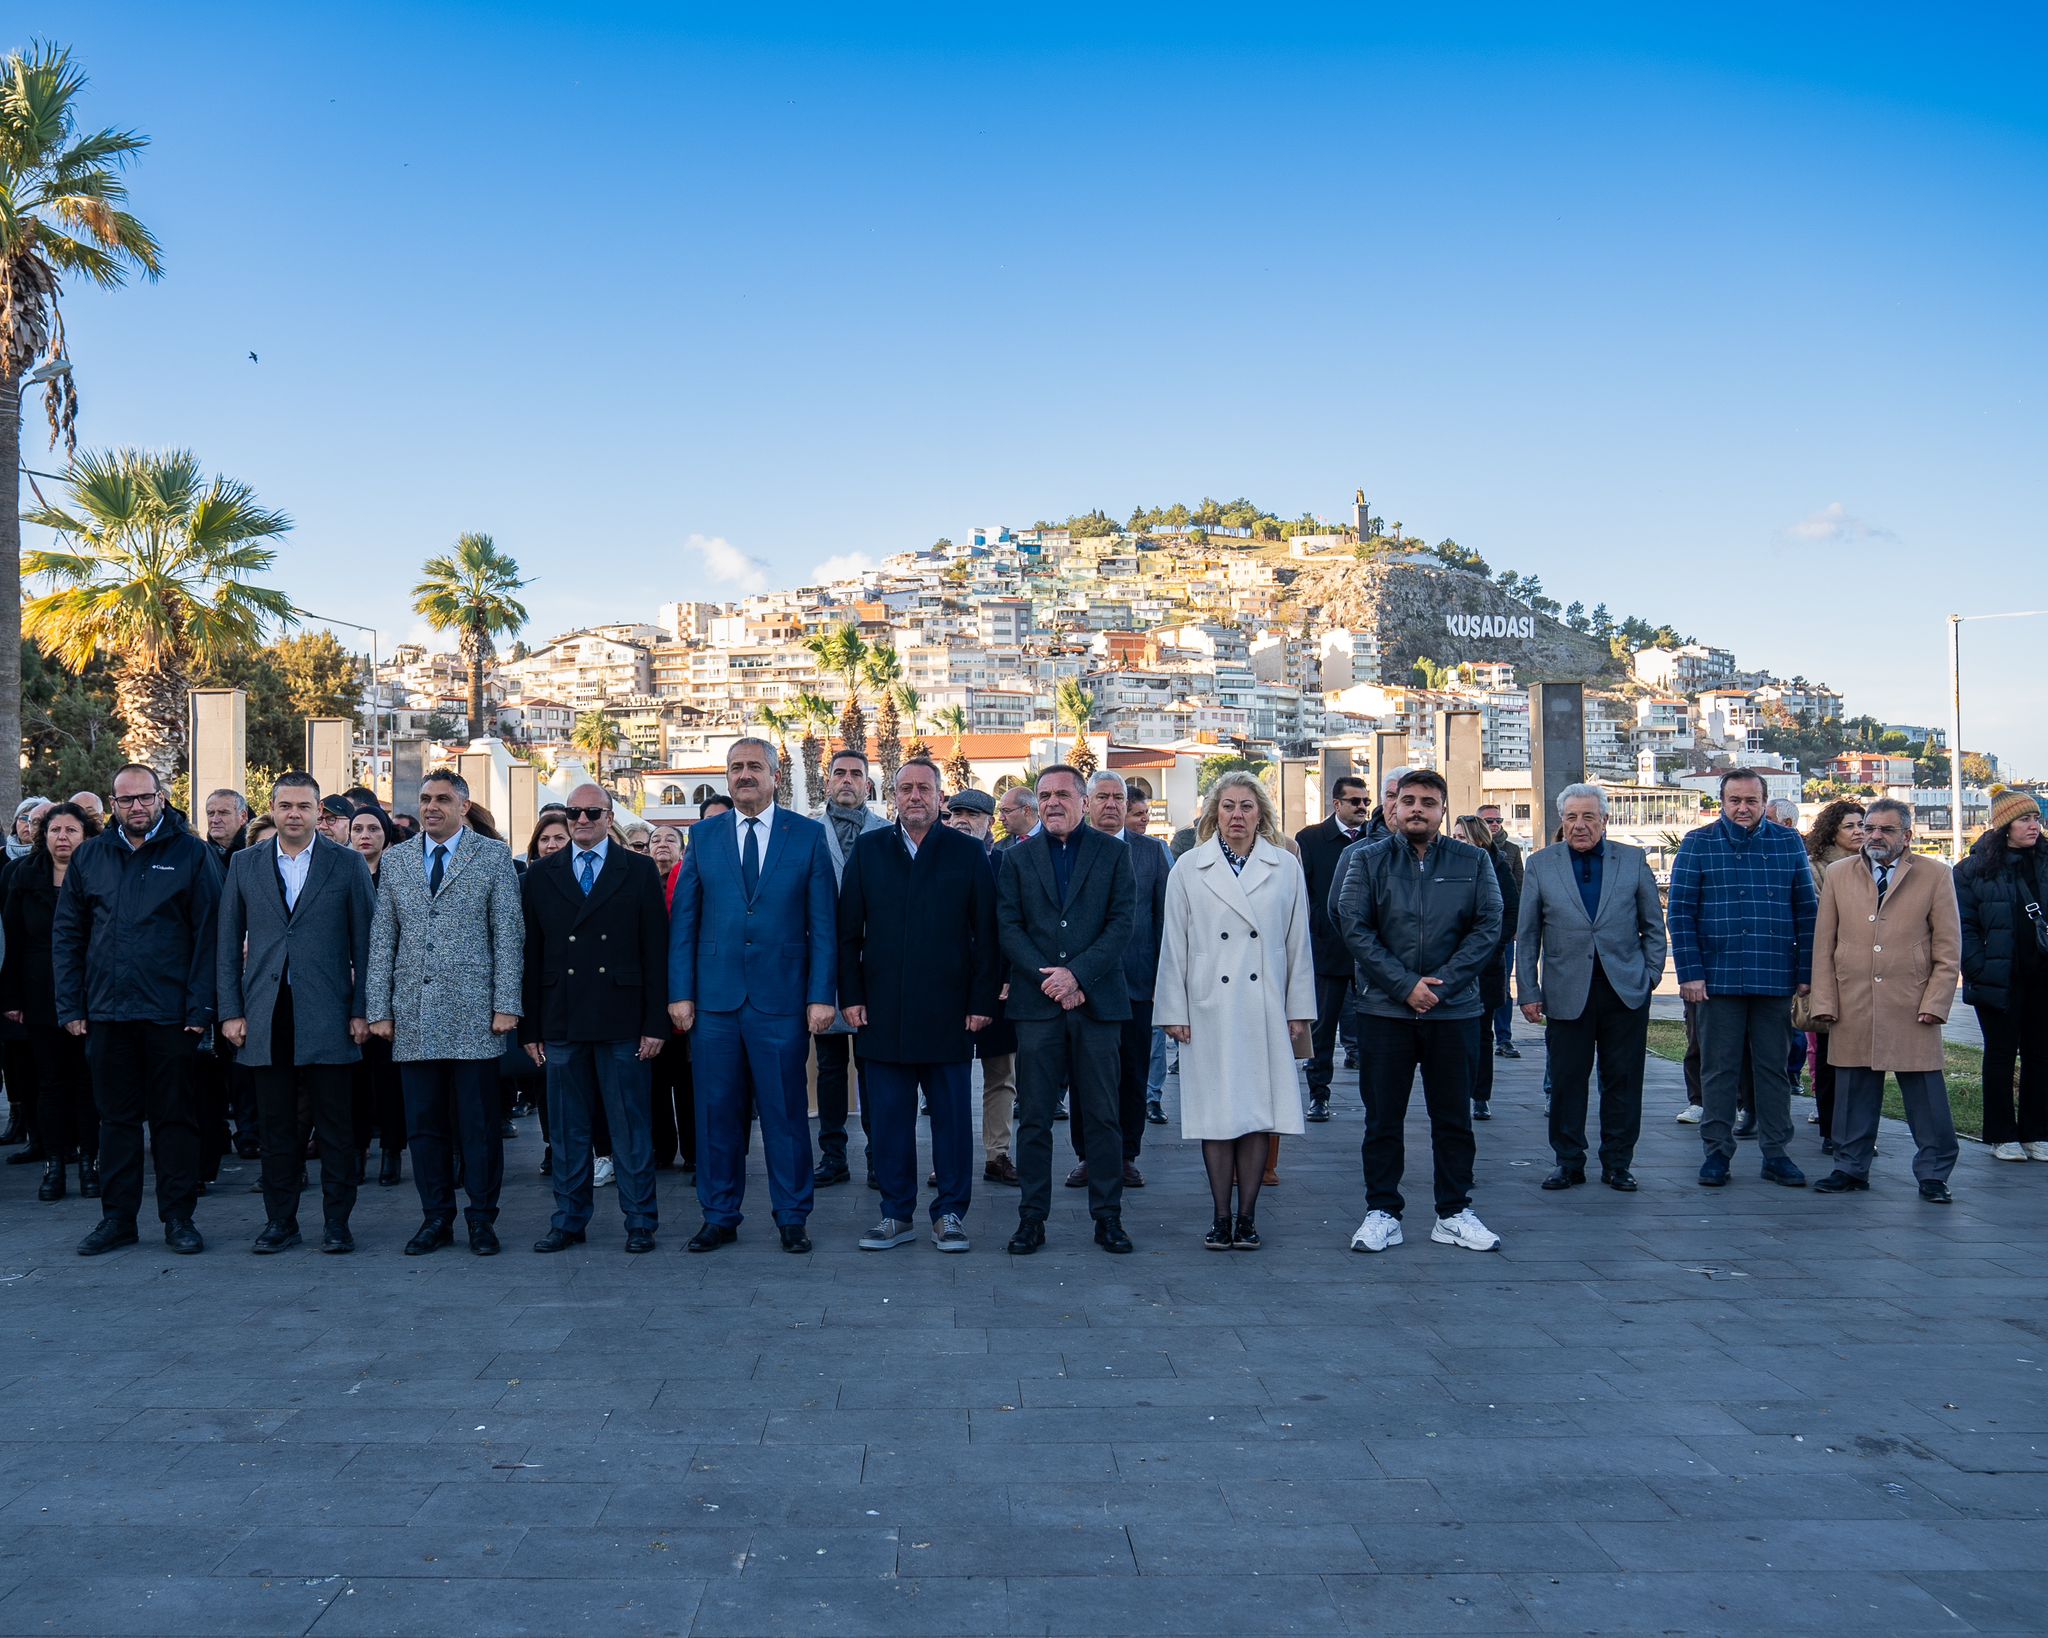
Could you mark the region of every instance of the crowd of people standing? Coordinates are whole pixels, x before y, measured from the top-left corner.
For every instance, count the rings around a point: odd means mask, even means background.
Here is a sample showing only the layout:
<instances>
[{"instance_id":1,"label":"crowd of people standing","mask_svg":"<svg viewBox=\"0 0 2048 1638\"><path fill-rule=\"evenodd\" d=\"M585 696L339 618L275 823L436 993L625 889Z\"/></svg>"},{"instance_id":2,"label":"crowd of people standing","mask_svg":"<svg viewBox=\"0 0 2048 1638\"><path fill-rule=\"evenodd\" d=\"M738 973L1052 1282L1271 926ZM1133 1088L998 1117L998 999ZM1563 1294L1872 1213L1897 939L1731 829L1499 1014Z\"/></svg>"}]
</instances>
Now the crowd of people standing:
<instances>
[{"instance_id":1,"label":"crowd of people standing","mask_svg":"<svg viewBox=\"0 0 2048 1638\"><path fill-rule=\"evenodd\" d=\"M2040 900L2040 807L2020 792L1998 795L1985 833L1955 871L1912 849L1912 811L1896 800L1830 803L1804 837L1769 815L1764 777L1740 768L1722 777L1719 816L1683 839L1665 896L1641 850L1612 839L1598 786L1562 793L1555 841L1523 858L1493 810L1452 817L1445 780L1430 769L1391 769L1375 809L1363 779L1335 780L1329 818L1288 838L1259 779L1226 772L1170 850L1119 775L1058 765L1003 793L943 792L940 769L918 756L896 769L883 818L862 752L835 753L818 819L778 806L776 748L743 738L727 754L727 789L689 829L638 822L593 783L544 810L518 856L454 772L429 773L409 814L288 772L257 816L230 790L210 794L196 835L146 766L121 768L109 795L22 803L0 869L0 999L12 1141L45 1166L38 1197L99 1200L86 1256L136 1243L148 1157L166 1246L201 1251L194 1209L230 1152L261 1161L264 1255L297 1247L310 1158L320 1160L321 1250L352 1252L351 1215L377 1142L379 1184L399 1184L408 1150L422 1217L408 1256L452 1245L459 1215L472 1253L495 1254L509 1113L539 1112L556 1210L532 1250L556 1254L587 1243L597 1187L614 1186L629 1254L656 1248L660 1171L692 1173L700 1221L686 1249L712 1253L738 1239L756 1128L780 1246L804 1254L817 1190L850 1183L854 1092L879 1219L859 1245L882 1252L919 1237L918 1122L930 1121L924 1214L936 1250L964 1253L975 1181L1018 1190L1013 1256L1046 1244L1057 1126L1067 1124L1098 1247L1131 1252L1122 1212L1175 1054L1182 1138L1199 1145L1211 1195L1209 1250L1258 1250L1257 1206L1283 1137L1327 1120L1338 1043L1360 1066L1365 1214L1350 1245L1377 1254L1403 1243L1406 1114L1419 1077L1431 1140L1431 1241L1482 1252L1500 1243L1473 1211L1476 1123L1488 1119L1495 1056L1515 1056L1511 1007L1543 1030L1552 1192L1585 1184L1595 1078L1599 1181L1633 1194L1651 996L1672 958L1687 1015L1702 1187L1726 1187L1743 1137L1755 1135L1764 1181L1805 1186L1789 1154L1791 1089L1810 1060L1833 1195L1866 1190L1887 1074L1901 1087L1921 1198L1943 1204L1958 1155L1940 1039L1959 981L1984 1030L1985 1140L1999 1160L2048 1160L2048 938ZM980 1155L971 1104L975 1061L982 1065Z\"/></svg>"}]
</instances>

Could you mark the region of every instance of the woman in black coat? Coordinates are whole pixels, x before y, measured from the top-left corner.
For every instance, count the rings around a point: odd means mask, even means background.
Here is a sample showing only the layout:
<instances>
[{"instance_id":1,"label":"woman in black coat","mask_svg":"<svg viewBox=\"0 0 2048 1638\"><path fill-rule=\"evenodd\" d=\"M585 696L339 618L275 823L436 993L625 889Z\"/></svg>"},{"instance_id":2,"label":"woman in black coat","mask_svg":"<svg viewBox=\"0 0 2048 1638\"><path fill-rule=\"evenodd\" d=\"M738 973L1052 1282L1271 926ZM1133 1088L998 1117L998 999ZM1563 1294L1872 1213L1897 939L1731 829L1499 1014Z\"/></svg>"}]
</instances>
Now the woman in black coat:
<instances>
[{"instance_id":1,"label":"woman in black coat","mask_svg":"<svg viewBox=\"0 0 2048 1638\"><path fill-rule=\"evenodd\" d=\"M352 1091L353 1120L359 1171L367 1181L367 1157L372 1127L377 1131L381 1152L379 1185L388 1186L401 1182L406 1133L401 1078L392 1060L392 1042L373 1035L362 1044L362 1056L354 1068ZM391 818L379 808L360 807L349 820L349 844L366 859L375 886L383 852L400 838Z\"/></svg>"},{"instance_id":2,"label":"woman in black coat","mask_svg":"<svg viewBox=\"0 0 2048 1638\"><path fill-rule=\"evenodd\" d=\"M1458 836L1485 852L1495 871L1503 906L1501 941L1489 966L1479 975L1483 1019L1491 1019L1508 1000L1510 966L1518 920L1519 886L1503 851L1495 843L1491 826L1474 815L1458 821ZM1482 1027L1475 1032L1471 1066L1473 1119L1490 1120L1490 1101L1494 1078L1494 1050L1490 1028Z\"/></svg>"},{"instance_id":3,"label":"woman in black coat","mask_svg":"<svg viewBox=\"0 0 2048 1638\"><path fill-rule=\"evenodd\" d=\"M2041 907L2048 884L2048 859L2043 858L2041 809L2033 796L2007 790L1993 802L1990 826L1954 871L1962 931L1963 1000L1975 1007L1984 1039L1983 1084L1984 1138L1998 1160L2048 1160L2048 953L2041 950L2037 923L2028 913L2028 906Z\"/></svg>"},{"instance_id":4,"label":"woman in black coat","mask_svg":"<svg viewBox=\"0 0 2048 1638\"><path fill-rule=\"evenodd\" d=\"M68 802L51 807L38 823L33 851L10 870L0 920L4 920L5 960L0 969L0 1008L10 1022L25 1027L34 1057L38 1090L36 1125L46 1156L38 1200L57 1201L66 1195L68 1163L78 1163L80 1196L98 1198L99 1122L82 1039L58 1024L54 996L52 926L57 900L76 848L101 828L85 809Z\"/></svg>"}]
</instances>

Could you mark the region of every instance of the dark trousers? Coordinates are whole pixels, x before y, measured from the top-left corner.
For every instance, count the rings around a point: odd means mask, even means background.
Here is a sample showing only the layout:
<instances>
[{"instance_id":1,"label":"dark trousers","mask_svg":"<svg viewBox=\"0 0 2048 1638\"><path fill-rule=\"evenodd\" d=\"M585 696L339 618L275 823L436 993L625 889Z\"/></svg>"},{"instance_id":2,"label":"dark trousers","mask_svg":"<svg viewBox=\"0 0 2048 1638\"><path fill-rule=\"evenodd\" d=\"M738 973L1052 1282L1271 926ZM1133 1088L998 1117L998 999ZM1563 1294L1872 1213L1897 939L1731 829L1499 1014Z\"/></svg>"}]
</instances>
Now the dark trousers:
<instances>
[{"instance_id":1,"label":"dark trousers","mask_svg":"<svg viewBox=\"0 0 2048 1638\"><path fill-rule=\"evenodd\" d=\"M1307 1067L1307 1082L1311 1097L1327 1098L1334 1070L1334 1058L1340 1023L1349 1020L1354 998L1353 982L1349 975L1326 975L1318 972L1315 979L1317 1013L1312 1032L1312 1054Z\"/></svg>"},{"instance_id":2,"label":"dark trousers","mask_svg":"<svg viewBox=\"0 0 2048 1638\"><path fill-rule=\"evenodd\" d=\"M47 1154L57 1159L96 1159L100 1151L99 1124L84 1040L55 1025L30 1024L29 1045L33 1054L36 1095L35 1131Z\"/></svg>"},{"instance_id":3,"label":"dark trousers","mask_svg":"<svg viewBox=\"0 0 2048 1638\"><path fill-rule=\"evenodd\" d=\"M583 1232L593 1215L593 1118L600 1106L607 1115L618 1196L627 1229L655 1229L657 1218L649 1063L638 1060L638 1039L614 1042L545 1043L547 1093L554 1147L553 1184L556 1205L551 1226L569 1232Z\"/></svg>"},{"instance_id":4,"label":"dark trousers","mask_svg":"<svg viewBox=\"0 0 2048 1638\"><path fill-rule=\"evenodd\" d=\"M1689 1104L1703 1107L1704 1097L1701 1064L1701 1003L1684 1002L1682 1006L1687 1044L1682 1066ZM1755 1105L1753 1074L1748 1057L1745 1052L1737 1092L1737 1110L1743 1113L1754 1113Z\"/></svg>"},{"instance_id":5,"label":"dark trousers","mask_svg":"<svg viewBox=\"0 0 2048 1638\"><path fill-rule=\"evenodd\" d=\"M869 1143L885 1215L900 1221L910 1221L917 1201L917 1127L920 1092L929 1103L933 1168L938 1180L929 1215L935 1225L943 1215L966 1216L971 1198L973 1139L970 1109L971 1061L924 1064L891 1063L862 1059L862 1104L870 1106Z\"/></svg>"},{"instance_id":6,"label":"dark trousers","mask_svg":"<svg viewBox=\"0 0 2048 1638\"><path fill-rule=\"evenodd\" d=\"M165 1222L191 1218L198 1196L201 1148L190 1077L198 1037L179 1026L144 1022L94 1020L85 1039L101 1125L102 1215L133 1224L142 1200L144 1123L148 1123L159 1217Z\"/></svg>"},{"instance_id":7,"label":"dark trousers","mask_svg":"<svg viewBox=\"0 0 2048 1638\"><path fill-rule=\"evenodd\" d=\"M829 1034L812 1038L816 1059L816 1094L818 1110L818 1149L821 1157L830 1157L844 1164L847 1152L851 1078L855 1059L854 1049L855 1037L850 1034ZM864 1079L861 1090L860 1122L865 1143L872 1145L872 1125Z\"/></svg>"},{"instance_id":8,"label":"dark trousers","mask_svg":"<svg viewBox=\"0 0 2048 1638\"><path fill-rule=\"evenodd\" d=\"M233 1049L215 1033L209 1050L195 1051L189 1071L192 1101L201 1143L201 1178L210 1184L217 1180L220 1162L235 1147L230 1123L234 1101L229 1075L234 1062ZM257 1132L260 1139L260 1119Z\"/></svg>"},{"instance_id":9,"label":"dark trousers","mask_svg":"<svg viewBox=\"0 0 2048 1638\"><path fill-rule=\"evenodd\" d=\"M1053 1020L1017 1020L1019 1109L1015 1158L1021 1181L1020 1219L1043 1222L1050 1213L1053 1114L1062 1096L1071 1091L1071 1118L1083 1134L1082 1158L1087 1162L1091 1214L1097 1221L1121 1216L1123 1138L1117 1116L1120 1025L1091 1019L1078 1007Z\"/></svg>"},{"instance_id":10,"label":"dark trousers","mask_svg":"<svg viewBox=\"0 0 2048 1638\"><path fill-rule=\"evenodd\" d=\"M1803 1038L1811 1045L1814 1093L1821 1136L1825 1139L1832 1139L1837 1084L1835 1067L1829 1062L1827 1054L1827 1034L1813 1033Z\"/></svg>"},{"instance_id":11,"label":"dark trousers","mask_svg":"<svg viewBox=\"0 0 2048 1638\"><path fill-rule=\"evenodd\" d=\"M1917 1182L1946 1181L1960 1154L1943 1072L1895 1071L1916 1149L1912 1168ZM1836 1071L1838 1099L1835 1162L1837 1169L1860 1178L1867 1178L1881 1118L1885 1071L1844 1066Z\"/></svg>"},{"instance_id":12,"label":"dark trousers","mask_svg":"<svg viewBox=\"0 0 2048 1638\"><path fill-rule=\"evenodd\" d=\"M1360 1014L1361 1089L1366 1112L1362 1156L1368 1208L1401 1217L1405 1202L1400 1187L1405 1165L1405 1123L1418 1067L1431 1128L1436 1216L1447 1217L1469 1205L1476 1151L1470 1112L1470 1072L1474 1037L1483 1036L1484 1019L1455 1020L1399 1019Z\"/></svg>"},{"instance_id":13,"label":"dark trousers","mask_svg":"<svg viewBox=\"0 0 2048 1638\"><path fill-rule=\"evenodd\" d=\"M16 1124L26 1133L35 1134L39 1113L39 1090L37 1064L33 1046L26 1031L9 1025L9 1032L0 1044L0 1056L4 1056L4 1076L11 1112Z\"/></svg>"},{"instance_id":14,"label":"dark trousers","mask_svg":"<svg viewBox=\"0 0 2048 1638\"><path fill-rule=\"evenodd\" d=\"M1733 1130L1745 1070L1752 1085L1760 1151L1767 1158L1782 1157L1791 1137L1789 1078L1786 1071L1791 1001L1790 996L1710 996L1699 1007L1703 1116L1699 1127L1705 1152L1732 1158L1737 1150Z\"/></svg>"},{"instance_id":15,"label":"dark trousers","mask_svg":"<svg viewBox=\"0 0 2048 1638\"><path fill-rule=\"evenodd\" d=\"M407 1143L413 1154L414 1177L425 1219L452 1224L456 1211L453 1152L460 1145L468 1204L464 1216L471 1225L494 1223L498 1214L504 1159L497 1057L472 1060L425 1060L400 1064L407 1128Z\"/></svg>"},{"instance_id":16,"label":"dark trousers","mask_svg":"<svg viewBox=\"0 0 2048 1638\"><path fill-rule=\"evenodd\" d=\"M772 1208L778 1225L801 1226L812 1211L814 1185L806 1091L806 1063L810 1039L803 1014L769 1014L749 1004L733 1012L699 1012L692 1045L697 1095L697 1193L707 1224L737 1228L744 1196L748 1101L750 1092L760 1121Z\"/></svg>"},{"instance_id":17,"label":"dark trousers","mask_svg":"<svg viewBox=\"0 0 2048 1638\"><path fill-rule=\"evenodd\" d=\"M1586 1005L1577 1019L1550 1018L1545 1031L1551 1102L1548 1138L1559 1165L1582 1168L1587 1154L1586 1127L1590 1082L1597 1063L1600 1086L1600 1164L1603 1170L1627 1170L1640 1135L1649 1002L1633 1008L1624 1006L1596 961Z\"/></svg>"},{"instance_id":18,"label":"dark trousers","mask_svg":"<svg viewBox=\"0 0 2048 1638\"><path fill-rule=\"evenodd\" d=\"M1132 1017L1119 1026L1117 1095L1116 1110L1124 1163L1134 1163L1140 1155L1146 1126L1145 1107L1152 1042L1152 999L1131 997ZM1079 1123L1069 1121L1070 1139L1077 1159L1084 1158L1084 1130Z\"/></svg>"},{"instance_id":19,"label":"dark trousers","mask_svg":"<svg viewBox=\"0 0 2048 1638\"><path fill-rule=\"evenodd\" d=\"M2023 992L2015 1009L1975 1006L1983 1036L1983 1142L1992 1146L2012 1142L2048 1141L2048 998ZM2015 1064L2021 1071L2015 1088Z\"/></svg>"},{"instance_id":20,"label":"dark trousers","mask_svg":"<svg viewBox=\"0 0 2048 1638\"><path fill-rule=\"evenodd\" d=\"M684 1168L695 1169L695 1104L693 1076L687 1035L671 1034L651 1064L652 1135L653 1157L657 1169L675 1164L679 1157Z\"/></svg>"},{"instance_id":21,"label":"dark trousers","mask_svg":"<svg viewBox=\"0 0 2048 1638\"><path fill-rule=\"evenodd\" d=\"M1475 1104L1489 1104L1493 1088L1495 1051L1491 1035L1490 1017L1482 1017L1480 1027L1471 1033L1469 1053L1470 1097Z\"/></svg>"},{"instance_id":22,"label":"dark trousers","mask_svg":"<svg viewBox=\"0 0 2048 1638\"><path fill-rule=\"evenodd\" d=\"M323 1220L328 1226L346 1227L357 1197L357 1182L352 1099L352 1064L295 1065L295 1019L291 985L281 983L271 1023L271 1065L249 1067L254 1080L262 1148L261 1177L268 1221L296 1226L309 1116L320 1150Z\"/></svg>"},{"instance_id":23,"label":"dark trousers","mask_svg":"<svg viewBox=\"0 0 2048 1638\"><path fill-rule=\"evenodd\" d=\"M402 1152L406 1143L406 1124L402 1078L392 1058L392 1044L373 1035L362 1047L362 1058L352 1069L352 1106L355 1128L355 1144L359 1152L368 1150L374 1129L380 1149L389 1155Z\"/></svg>"}]
</instances>

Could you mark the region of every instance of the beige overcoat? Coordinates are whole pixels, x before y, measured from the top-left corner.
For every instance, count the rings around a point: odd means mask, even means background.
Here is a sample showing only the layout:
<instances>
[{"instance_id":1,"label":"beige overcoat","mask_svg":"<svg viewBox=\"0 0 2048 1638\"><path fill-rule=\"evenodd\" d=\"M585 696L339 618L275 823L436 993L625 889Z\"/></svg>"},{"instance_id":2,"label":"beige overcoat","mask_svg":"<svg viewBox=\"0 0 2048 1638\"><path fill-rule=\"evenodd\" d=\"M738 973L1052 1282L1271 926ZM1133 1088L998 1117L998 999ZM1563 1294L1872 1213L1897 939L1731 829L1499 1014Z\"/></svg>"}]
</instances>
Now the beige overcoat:
<instances>
[{"instance_id":1,"label":"beige overcoat","mask_svg":"<svg viewBox=\"0 0 2048 1638\"><path fill-rule=\"evenodd\" d=\"M1937 1071L1944 1066L1941 1026L1918 1023L1920 1013L1947 1020L1960 974L1960 920L1951 872L1938 861L1909 854L1897 866L1880 912L1872 870L1861 854L1844 858L1825 868L1816 928L1811 999L1812 1014L1834 1018L1826 1036L1828 1060L1833 1066L1898 1071Z\"/></svg>"}]
</instances>

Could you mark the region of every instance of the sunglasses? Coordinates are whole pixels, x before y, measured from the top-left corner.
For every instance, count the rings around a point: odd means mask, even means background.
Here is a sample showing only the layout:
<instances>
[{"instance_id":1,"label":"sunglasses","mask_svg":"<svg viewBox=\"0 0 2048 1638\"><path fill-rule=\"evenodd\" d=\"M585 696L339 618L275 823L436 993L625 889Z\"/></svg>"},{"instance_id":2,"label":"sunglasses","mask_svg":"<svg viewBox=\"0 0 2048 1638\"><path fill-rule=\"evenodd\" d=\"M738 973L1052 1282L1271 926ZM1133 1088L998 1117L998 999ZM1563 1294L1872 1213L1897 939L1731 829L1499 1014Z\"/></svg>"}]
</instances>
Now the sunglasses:
<instances>
[{"instance_id":1,"label":"sunglasses","mask_svg":"<svg viewBox=\"0 0 2048 1638\"><path fill-rule=\"evenodd\" d=\"M571 819L580 818L596 821L606 819L611 813L610 807L587 807L567 806L562 811Z\"/></svg>"}]
</instances>

